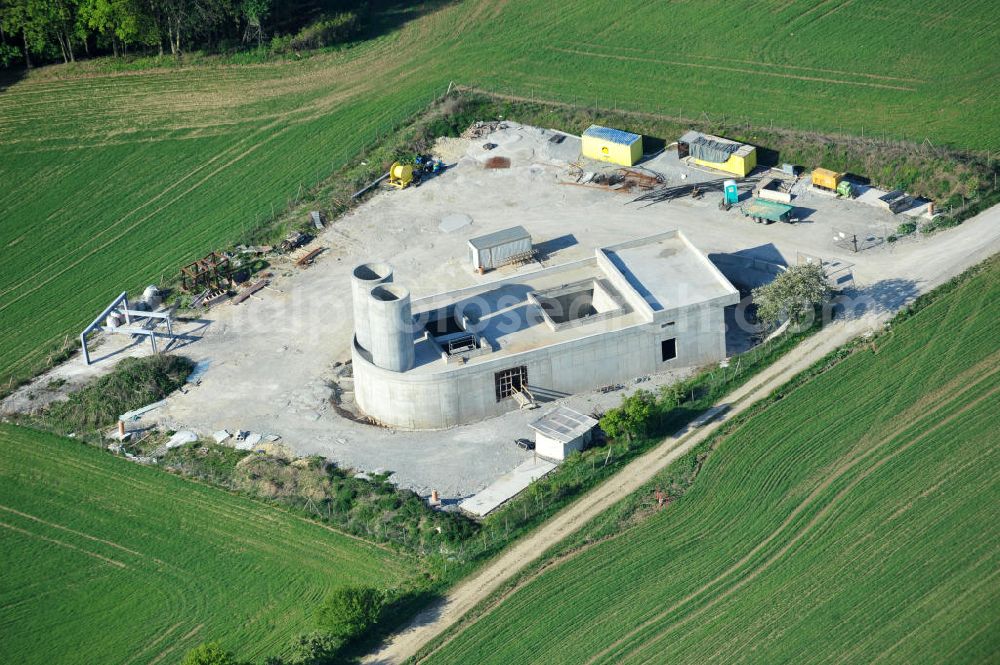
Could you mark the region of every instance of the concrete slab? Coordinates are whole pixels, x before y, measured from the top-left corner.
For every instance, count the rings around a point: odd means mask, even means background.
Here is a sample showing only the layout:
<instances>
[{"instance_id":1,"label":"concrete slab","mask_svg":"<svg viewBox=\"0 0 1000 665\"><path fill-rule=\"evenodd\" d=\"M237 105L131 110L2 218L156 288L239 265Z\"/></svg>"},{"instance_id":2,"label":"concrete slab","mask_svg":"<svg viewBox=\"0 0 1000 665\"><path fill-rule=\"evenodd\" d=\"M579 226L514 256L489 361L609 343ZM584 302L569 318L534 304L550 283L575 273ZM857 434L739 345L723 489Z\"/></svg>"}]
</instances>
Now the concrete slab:
<instances>
[{"instance_id":1,"label":"concrete slab","mask_svg":"<svg viewBox=\"0 0 1000 665\"><path fill-rule=\"evenodd\" d=\"M504 503L518 494L526 488L533 482L543 477L556 468L556 464L539 458L535 458L524 462L508 473L501 476L484 490L458 504L463 511L479 517L484 517Z\"/></svg>"},{"instance_id":2,"label":"concrete slab","mask_svg":"<svg viewBox=\"0 0 1000 665\"><path fill-rule=\"evenodd\" d=\"M640 292L655 311L677 308L724 298L732 293L732 288L716 270L708 265L703 256L681 237L659 239L655 242L613 249L607 252L635 289Z\"/></svg>"},{"instance_id":3,"label":"concrete slab","mask_svg":"<svg viewBox=\"0 0 1000 665\"><path fill-rule=\"evenodd\" d=\"M453 213L444 217L438 227L440 231L447 233L451 233L469 225L472 223L471 217L465 214L457 213Z\"/></svg>"},{"instance_id":4,"label":"concrete slab","mask_svg":"<svg viewBox=\"0 0 1000 665\"><path fill-rule=\"evenodd\" d=\"M878 198L888 193L888 191L868 186L859 186L854 200L886 211L885 205ZM912 205L898 214L913 218L928 217L929 206L930 202L924 199L919 198L915 198Z\"/></svg>"}]
</instances>

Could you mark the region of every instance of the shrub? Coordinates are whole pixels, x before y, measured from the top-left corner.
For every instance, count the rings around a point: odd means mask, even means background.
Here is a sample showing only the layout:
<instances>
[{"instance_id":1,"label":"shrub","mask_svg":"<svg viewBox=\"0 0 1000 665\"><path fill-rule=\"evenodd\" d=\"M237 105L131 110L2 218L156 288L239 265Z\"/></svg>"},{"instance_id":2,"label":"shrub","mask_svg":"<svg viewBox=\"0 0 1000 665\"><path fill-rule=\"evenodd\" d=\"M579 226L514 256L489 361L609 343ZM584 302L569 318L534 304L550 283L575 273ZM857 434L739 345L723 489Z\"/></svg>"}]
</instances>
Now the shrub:
<instances>
[{"instance_id":1,"label":"shrub","mask_svg":"<svg viewBox=\"0 0 1000 665\"><path fill-rule=\"evenodd\" d=\"M222 649L220 645L216 643L204 643L189 651L185 656L181 665L243 665L233 654Z\"/></svg>"},{"instance_id":2,"label":"shrub","mask_svg":"<svg viewBox=\"0 0 1000 665\"><path fill-rule=\"evenodd\" d=\"M904 222L897 227L896 234L900 236L910 234L916 231L917 225L915 222Z\"/></svg>"},{"instance_id":3,"label":"shrub","mask_svg":"<svg viewBox=\"0 0 1000 665\"><path fill-rule=\"evenodd\" d=\"M367 587L346 586L337 589L328 596L317 612L316 619L320 629L337 639L347 641L360 635L377 621L382 608L383 596L378 590Z\"/></svg>"},{"instance_id":4,"label":"shrub","mask_svg":"<svg viewBox=\"0 0 1000 665\"><path fill-rule=\"evenodd\" d=\"M111 373L93 382L70 396L68 401L53 403L45 414L54 429L67 432L103 428L114 423L122 413L163 399L169 394L182 386L193 368L193 362L184 356L156 355L142 358L127 358L122 360Z\"/></svg>"},{"instance_id":5,"label":"shrub","mask_svg":"<svg viewBox=\"0 0 1000 665\"><path fill-rule=\"evenodd\" d=\"M289 655L283 660L284 665L324 665L336 662L336 655L343 643L340 639L328 634L320 632L316 632L298 636L293 643Z\"/></svg>"},{"instance_id":6,"label":"shrub","mask_svg":"<svg viewBox=\"0 0 1000 665\"><path fill-rule=\"evenodd\" d=\"M610 438L617 438L624 436L630 441L635 437L645 433L649 423L655 404L655 399L649 391L641 389L623 399L622 406L609 409L600 420L601 427Z\"/></svg>"}]
</instances>

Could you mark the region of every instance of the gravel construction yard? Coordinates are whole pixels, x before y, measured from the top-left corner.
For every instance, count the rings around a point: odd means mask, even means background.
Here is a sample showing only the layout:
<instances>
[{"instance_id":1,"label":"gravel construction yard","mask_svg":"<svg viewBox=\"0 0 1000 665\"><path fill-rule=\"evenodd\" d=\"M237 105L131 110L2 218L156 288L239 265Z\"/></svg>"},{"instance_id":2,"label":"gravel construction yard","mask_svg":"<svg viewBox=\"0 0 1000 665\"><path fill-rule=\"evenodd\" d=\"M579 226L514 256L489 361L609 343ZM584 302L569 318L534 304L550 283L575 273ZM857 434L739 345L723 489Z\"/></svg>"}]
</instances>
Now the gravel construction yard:
<instances>
[{"instance_id":1,"label":"gravel construction yard","mask_svg":"<svg viewBox=\"0 0 1000 665\"><path fill-rule=\"evenodd\" d=\"M593 255L594 248L679 227L702 252L734 254L774 263L796 264L801 254L819 258L837 270L837 279L852 295L868 297L875 309L892 310L915 296L958 261L1000 249L1000 226L994 209L956 228L927 237L915 235L890 244L879 241L908 219L863 202L838 200L797 187L798 224L757 225L735 211L718 210L719 194L654 204L630 203L636 195L579 185L568 164L577 161L580 141L574 137L551 143L552 131L511 124L475 142L449 138L440 149L451 168L415 189L381 192L322 232L312 246L326 249L309 269L278 262L271 285L241 305L219 304L185 327L193 337L180 352L208 365L200 384L170 397L166 405L147 414L146 419L173 430L190 429L207 438L221 428L278 435L298 455L319 454L357 470L394 472L393 481L426 495L436 488L447 505L473 494L533 455L512 444L515 437L530 437L529 423L545 410L513 412L491 420L441 431L398 432L347 419L330 401L336 392L349 402L351 383L342 364L349 359L352 328L349 272L359 262L388 261L395 267L395 281L404 284L416 298L540 268L538 263L476 276L468 267L466 239L520 223L541 247L544 267ZM71 385L111 367L110 359L86 369L78 356L7 398L3 411L23 410L44 400L45 386L62 377ZM678 375L658 375L615 392L579 394L559 401L580 411L591 412L616 405L626 391L676 380ZM668 151L643 165L665 175L670 185L723 177L687 167ZM137 344L121 351L122 339L109 339L96 352L148 353L148 345ZM854 254L838 238L855 235L868 249ZM509 169L484 169L486 157L509 157ZM733 334L732 351L746 344L739 334ZM499 145L492 152L482 149L486 141ZM607 168L591 163L584 170Z\"/></svg>"}]
</instances>

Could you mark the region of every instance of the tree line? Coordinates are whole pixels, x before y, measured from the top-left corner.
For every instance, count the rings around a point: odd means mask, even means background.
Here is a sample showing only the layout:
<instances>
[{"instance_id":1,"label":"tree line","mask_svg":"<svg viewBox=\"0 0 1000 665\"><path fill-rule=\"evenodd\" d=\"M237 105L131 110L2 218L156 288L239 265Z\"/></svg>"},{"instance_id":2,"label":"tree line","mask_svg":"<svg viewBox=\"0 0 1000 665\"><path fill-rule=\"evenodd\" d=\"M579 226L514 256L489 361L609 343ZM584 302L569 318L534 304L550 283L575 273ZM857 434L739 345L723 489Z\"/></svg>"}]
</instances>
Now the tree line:
<instances>
[{"instance_id":1,"label":"tree line","mask_svg":"<svg viewBox=\"0 0 1000 665\"><path fill-rule=\"evenodd\" d=\"M312 23L322 23L319 39L314 33L308 46L325 45L333 39L342 39L358 28L358 14L368 10L368 3L326 0L0 0L0 67L27 66L50 62L72 62L81 56L110 55L121 57L134 52L177 55L196 50L221 50L262 45L271 36L302 29Z\"/></svg>"}]
</instances>

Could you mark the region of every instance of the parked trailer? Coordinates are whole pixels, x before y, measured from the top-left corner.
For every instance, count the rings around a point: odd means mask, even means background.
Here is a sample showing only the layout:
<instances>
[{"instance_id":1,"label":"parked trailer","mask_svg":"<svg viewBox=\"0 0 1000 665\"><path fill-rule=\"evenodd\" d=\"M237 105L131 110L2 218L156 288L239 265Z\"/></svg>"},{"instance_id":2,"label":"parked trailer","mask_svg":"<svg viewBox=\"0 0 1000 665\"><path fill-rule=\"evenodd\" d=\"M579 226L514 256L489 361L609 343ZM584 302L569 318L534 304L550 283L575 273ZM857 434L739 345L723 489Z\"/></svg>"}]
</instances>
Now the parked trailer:
<instances>
[{"instance_id":1,"label":"parked trailer","mask_svg":"<svg viewBox=\"0 0 1000 665\"><path fill-rule=\"evenodd\" d=\"M751 218L756 222L770 223L778 221L789 223L794 221L791 216L792 211L795 210L793 206L757 198L755 198L741 208L744 215Z\"/></svg>"},{"instance_id":2,"label":"parked trailer","mask_svg":"<svg viewBox=\"0 0 1000 665\"><path fill-rule=\"evenodd\" d=\"M468 240L471 264L475 271L483 272L497 268L532 256L533 250L531 236L522 226L516 226Z\"/></svg>"}]
</instances>

